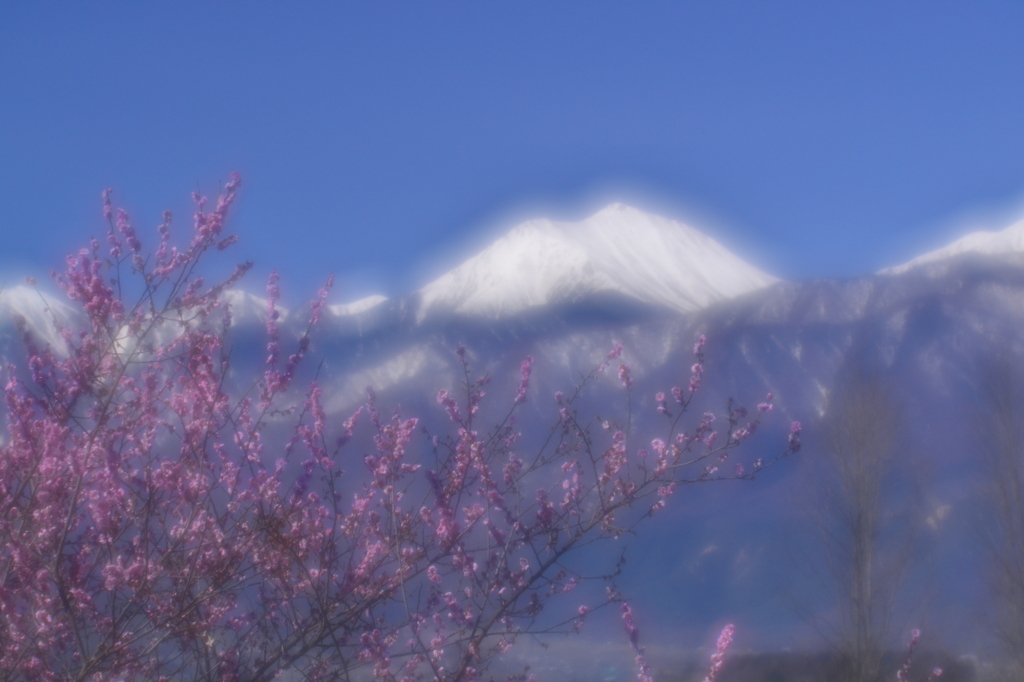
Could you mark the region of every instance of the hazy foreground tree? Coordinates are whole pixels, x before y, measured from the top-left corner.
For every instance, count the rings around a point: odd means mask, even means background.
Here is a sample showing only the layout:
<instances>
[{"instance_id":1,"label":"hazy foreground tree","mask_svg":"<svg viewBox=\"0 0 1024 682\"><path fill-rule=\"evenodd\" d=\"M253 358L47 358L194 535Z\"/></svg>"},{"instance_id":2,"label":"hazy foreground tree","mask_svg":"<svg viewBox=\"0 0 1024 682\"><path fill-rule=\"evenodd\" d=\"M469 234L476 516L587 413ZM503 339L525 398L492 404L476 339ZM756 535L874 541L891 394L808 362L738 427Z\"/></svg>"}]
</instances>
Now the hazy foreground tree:
<instances>
[{"instance_id":1,"label":"hazy foreground tree","mask_svg":"<svg viewBox=\"0 0 1024 682\"><path fill-rule=\"evenodd\" d=\"M986 484L982 498L985 502L981 536L986 544L989 572L987 577L992 601L991 622L1010 664L1006 679L1020 680L1024 674L1024 378L1019 360L1008 346L994 355L988 367L982 374L982 399L976 420L977 438L986 472Z\"/></svg>"},{"instance_id":2,"label":"hazy foreground tree","mask_svg":"<svg viewBox=\"0 0 1024 682\"><path fill-rule=\"evenodd\" d=\"M3 393L7 426L0 455L0 677L5 680L349 680L474 680L522 636L578 631L594 610L617 603L644 681L650 676L630 610L611 586L603 598L573 588L614 570L585 572L571 557L581 548L628 532L661 508L681 484L724 478L749 478L772 462L725 462L734 448L753 434L770 401L750 417L740 407L718 417L707 413L685 428L681 419L701 383L703 338L678 387L656 397L666 427L640 451L628 447L626 425L579 416L575 401L610 364L628 393L632 382L619 345L578 385L549 398L553 418L546 424L516 424L516 408L527 399L533 359L523 360L518 391L498 401L496 424L481 430L486 378L474 379L462 349L465 382L436 394L450 428L428 438L413 417L381 414L371 392L367 404L346 419L328 419L315 381L298 399L289 390L310 344L308 327L288 355L278 327L276 274L268 282L266 364L247 382L240 382L226 346L231 314L222 296L251 266L243 263L226 281L209 287L197 273L204 255L236 241L221 232L239 183L234 176L210 213L198 195L194 231L186 244L172 246L169 213L159 229L159 245L148 257L124 211L115 213L105 192L103 209L110 226L106 247L96 241L70 258L57 283L82 310L81 329L60 328L63 347L42 347L23 324L26 362L9 370ZM519 439L523 429L542 434L543 445L527 452ZM317 323L327 294L325 287L313 303L309 328ZM249 388L235 397L225 387L229 375ZM280 444L269 424L291 423ZM799 426L794 426L786 454L799 448Z\"/></svg>"},{"instance_id":3,"label":"hazy foreground tree","mask_svg":"<svg viewBox=\"0 0 1024 682\"><path fill-rule=\"evenodd\" d=\"M846 371L837 379L828 403L823 427L824 449L815 455L815 516L828 567L825 579L838 604L838 620L820 626L832 649L842 658L847 682L874 682L880 678L883 654L894 644L892 622L894 605L912 550L912 535L884 490L896 472L895 459L899 442L899 412L887 385L883 380L868 378L858 371Z\"/></svg>"}]
</instances>

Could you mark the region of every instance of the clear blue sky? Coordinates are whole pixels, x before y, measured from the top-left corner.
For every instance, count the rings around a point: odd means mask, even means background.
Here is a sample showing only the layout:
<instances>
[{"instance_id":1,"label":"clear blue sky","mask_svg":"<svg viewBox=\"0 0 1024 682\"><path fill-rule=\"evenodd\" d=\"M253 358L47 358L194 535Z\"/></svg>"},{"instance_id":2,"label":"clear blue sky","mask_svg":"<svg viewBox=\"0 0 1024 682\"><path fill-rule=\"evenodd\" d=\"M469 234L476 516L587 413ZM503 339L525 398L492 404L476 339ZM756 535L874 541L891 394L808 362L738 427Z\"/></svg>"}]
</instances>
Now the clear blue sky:
<instances>
[{"instance_id":1,"label":"clear blue sky","mask_svg":"<svg viewBox=\"0 0 1024 682\"><path fill-rule=\"evenodd\" d=\"M0 2L0 270L45 273L69 250L100 231L99 192L109 186L147 236L165 207L175 211L179 230L188 227L188 195L197 185L212 194L231 170L241 171L245 185L232 227L243 237L234 254L257 261L254 290L272 265L284 274L287 299L305 298L330 271L339 275L338 301L378 290L394 296L418 286L491 234L486 229L528 215L574 218L615 199L689 219L759 266L785 278L859 275L908 259L958 236L966 217L981 213L997 228L1024 203L1024 2L820 3L645 2L301 3L163 2Z\"/></svg>"}]
</instances>

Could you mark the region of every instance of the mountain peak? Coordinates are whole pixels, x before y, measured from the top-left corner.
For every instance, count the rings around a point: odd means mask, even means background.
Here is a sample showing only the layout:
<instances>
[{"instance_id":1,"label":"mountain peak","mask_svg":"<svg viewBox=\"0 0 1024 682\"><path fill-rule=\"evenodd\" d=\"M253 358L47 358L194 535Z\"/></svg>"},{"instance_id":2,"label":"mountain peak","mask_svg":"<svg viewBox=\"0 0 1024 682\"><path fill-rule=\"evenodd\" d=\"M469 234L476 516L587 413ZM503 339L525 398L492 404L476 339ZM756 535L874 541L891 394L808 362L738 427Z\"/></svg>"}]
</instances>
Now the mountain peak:
<instances>
[{"instance_id":1,"label":"mountain peak","mask_svg":"<svg viewBox=\"0 0 1024 682\"><path fill-rule=\"evenodd\" d=\"M580 222L566 222L543 219L530 220L517 226L476 255L421 289L420 320L435 308L492 318L501 317L538 306L569 301L600 292L617 292L643 302L660 305L685 313L772 284L776 279L746 263L712 239L690 226L616 202Z\"/></svg>"},{"instance_id":2,"label":"mountain peak","mask_svg":"<svg viewBox=\"0 0 1024 682\"><path fill-rule=\"evenodd\" d=\"M610 204L596 213L595 215L600 215L608 213L625 212L631 211L639 214L640 213L644 213L638 209L629 206L620 202L615 202Z\"/></svg>"}]
</instances>

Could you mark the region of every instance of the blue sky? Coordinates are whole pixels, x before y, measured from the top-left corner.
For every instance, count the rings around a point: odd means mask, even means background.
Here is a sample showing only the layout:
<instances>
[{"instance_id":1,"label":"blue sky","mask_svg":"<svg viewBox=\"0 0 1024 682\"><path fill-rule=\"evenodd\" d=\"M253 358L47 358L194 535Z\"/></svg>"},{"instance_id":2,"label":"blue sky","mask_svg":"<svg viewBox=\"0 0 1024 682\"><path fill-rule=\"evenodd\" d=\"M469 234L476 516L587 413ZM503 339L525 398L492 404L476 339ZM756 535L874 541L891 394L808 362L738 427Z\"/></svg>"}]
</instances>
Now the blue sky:
<instances>
[{"instance_id":1,"label":"blue sky","mask_svg":"<svg viewBox=\"0 0 1024 682\"><path fill-rule=\"evenodd\" d=\"M188 228L189 194L197 186L210 193L235 169L246 183L232 226L243 238L234 255L257 261L253 290L272 266L283 272L286 299L305 299L331 271L339 275L338 301L378 291L394 296L420 286L519 217L580 218L614 199L689 220L765 270L789 279L867 274L953 240L972 222L1002 228L1024 210L1024 3L571 3L227 3L6 3L0 13L0 271L45 274L67 252L101 230L99 192L109 186L147 235L165 207L174 210L179 230Z\"/></svg>"}]
</instances>

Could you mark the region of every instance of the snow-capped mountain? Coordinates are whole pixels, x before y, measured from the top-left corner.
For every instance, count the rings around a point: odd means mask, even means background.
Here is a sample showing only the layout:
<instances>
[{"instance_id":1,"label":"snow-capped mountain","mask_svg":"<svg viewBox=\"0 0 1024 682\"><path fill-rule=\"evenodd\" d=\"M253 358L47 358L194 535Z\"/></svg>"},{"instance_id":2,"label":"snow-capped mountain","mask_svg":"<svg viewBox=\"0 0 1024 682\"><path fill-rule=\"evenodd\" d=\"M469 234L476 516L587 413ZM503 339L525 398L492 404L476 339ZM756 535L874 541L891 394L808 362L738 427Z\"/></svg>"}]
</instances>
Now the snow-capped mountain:
<instances>
[{"instance_id":1,"label":"snow-capped mountain","mask_svg":"<svg viewBox=\"0 0 1024 682\"><path fill-rule=\"evenodd\" d=\"M1024 220L1021 220L1000 231L980 231L971 233L946 246L919 256L903 264L882 270L879 274L900 274L923 264L936 262L970 253L992 255L1024 253Z\"/></svg>"},{"instance_id":2,"label":"snow-capped mountain","mask_svg":"<svg viewBox=\"0 0 1024 682\"><path fill-rule=\"evenodd\" d=\"M489 247L421 289L419 320L435 309L490 318L502 317L547 304L570 302L596 293L615 292L646 303L664 306L685 313L770 285L778 280L738 258L713 239L684 224L616 203L577 223L537 219L520 224Z\"/></svg>"}]
</instances>

